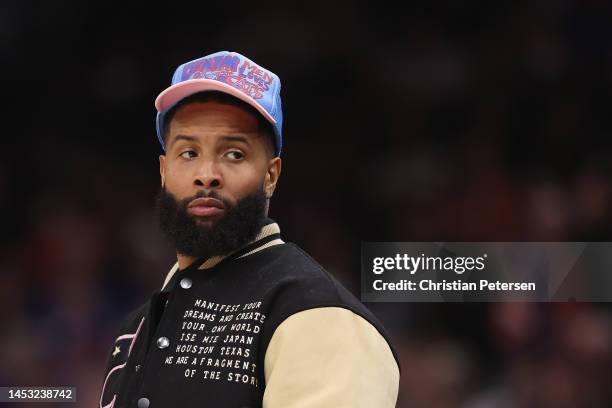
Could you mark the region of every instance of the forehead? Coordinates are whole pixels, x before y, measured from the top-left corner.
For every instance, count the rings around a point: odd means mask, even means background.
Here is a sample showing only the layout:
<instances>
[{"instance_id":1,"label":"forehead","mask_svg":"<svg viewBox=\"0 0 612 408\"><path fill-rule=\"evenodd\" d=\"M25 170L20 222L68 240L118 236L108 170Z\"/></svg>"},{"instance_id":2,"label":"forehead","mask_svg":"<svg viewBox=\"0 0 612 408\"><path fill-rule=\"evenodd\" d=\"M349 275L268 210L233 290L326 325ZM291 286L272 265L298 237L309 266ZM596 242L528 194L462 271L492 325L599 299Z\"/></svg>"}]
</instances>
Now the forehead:
<instances>
[{"instance_id":1,"label":"forehead","mask_svg":"<svg viewBox=\"0 0 612 408\"><path fill-rule=\"evenodd\" d=\"M197 133L215 131L219 132L230 131L244 133L257 133L258 129L258 120L253 113L241 107L214 101L209 101L205 102L195 102L179 107L169 125L169 136L186 130Z\"/></svg>"}]
</instances>

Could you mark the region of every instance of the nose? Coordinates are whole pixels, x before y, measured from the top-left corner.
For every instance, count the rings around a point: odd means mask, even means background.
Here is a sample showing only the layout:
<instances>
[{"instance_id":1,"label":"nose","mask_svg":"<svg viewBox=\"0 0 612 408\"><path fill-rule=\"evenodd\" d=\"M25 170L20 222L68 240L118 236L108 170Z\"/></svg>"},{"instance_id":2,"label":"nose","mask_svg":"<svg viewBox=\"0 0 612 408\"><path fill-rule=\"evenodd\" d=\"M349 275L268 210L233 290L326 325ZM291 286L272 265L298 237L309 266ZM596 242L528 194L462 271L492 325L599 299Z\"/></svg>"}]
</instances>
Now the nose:
<instances>
[{"instance_id":1,"label":"nose","mask_svg":"<svg viewBox=\"0 0 612 408\"><path fill-rule=\"evenodd\" d=\"M194 183L196 187L208 189L218 189L223 186L222 177L214 161L208 160L202 163L198 168L198 171L194 179Z\"/></svg>"}]
</instances>

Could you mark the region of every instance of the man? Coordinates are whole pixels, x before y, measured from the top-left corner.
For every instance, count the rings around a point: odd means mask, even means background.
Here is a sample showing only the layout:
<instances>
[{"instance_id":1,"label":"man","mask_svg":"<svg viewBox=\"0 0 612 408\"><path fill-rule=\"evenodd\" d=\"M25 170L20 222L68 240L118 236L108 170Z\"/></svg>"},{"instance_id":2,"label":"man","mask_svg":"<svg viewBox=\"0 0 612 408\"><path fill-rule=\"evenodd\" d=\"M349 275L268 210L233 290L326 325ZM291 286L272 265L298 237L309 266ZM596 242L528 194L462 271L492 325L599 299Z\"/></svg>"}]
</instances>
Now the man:
<instances>
[{"instance_id":1,"label":"man","mask_svg":"<svg viewBox=\"0 0 612 408\"><path fill-rule=\"evenodd\" d=\"M177 249L177 260L159 292L127 319L110 352L99 407L256 407L279 408L326 407L395 407L400 373L397 356L383 327L368 309L301 249L280 239L279 226L267 217L269 203L281 174L282 120L279 77L238 53L222 51L181 65L175 72L171 85L156 99L158 138L165 152L160 157L161 190L157 201L161 228Z\"/></svg>"}]
</instances>

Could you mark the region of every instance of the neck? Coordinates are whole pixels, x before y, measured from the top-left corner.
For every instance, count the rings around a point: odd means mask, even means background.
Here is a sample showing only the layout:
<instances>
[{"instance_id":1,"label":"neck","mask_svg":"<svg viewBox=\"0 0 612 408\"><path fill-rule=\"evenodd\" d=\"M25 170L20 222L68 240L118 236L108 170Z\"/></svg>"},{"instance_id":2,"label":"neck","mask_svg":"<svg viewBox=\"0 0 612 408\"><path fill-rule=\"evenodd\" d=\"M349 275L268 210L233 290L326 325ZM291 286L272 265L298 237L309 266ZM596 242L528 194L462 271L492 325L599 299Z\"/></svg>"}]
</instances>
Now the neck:
<instances>
[{"instance_id":1,"label":"neck","mask_svg":"<svg viewBox=\"0 0 612 408\"><path fill-rule=\"evenodd\" d=\"M197 259L196 257L184 255L177 253L177 260L179 268L179 269L183 270L185 269L195 262Z\"/></svg>"}]
</instances>

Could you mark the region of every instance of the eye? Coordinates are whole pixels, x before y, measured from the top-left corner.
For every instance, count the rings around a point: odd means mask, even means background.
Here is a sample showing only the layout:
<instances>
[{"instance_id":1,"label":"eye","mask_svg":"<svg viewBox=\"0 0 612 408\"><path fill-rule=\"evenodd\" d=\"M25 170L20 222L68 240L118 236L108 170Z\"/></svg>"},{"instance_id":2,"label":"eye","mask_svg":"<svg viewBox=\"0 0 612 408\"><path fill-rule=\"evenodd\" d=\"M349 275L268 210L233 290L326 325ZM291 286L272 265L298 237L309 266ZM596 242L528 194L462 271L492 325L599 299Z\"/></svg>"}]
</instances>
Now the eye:
<instances>
[{"instance_id":1,"label":"eye","mask_svg":"<svg viewBox=\"0 0 612 408\"><path fill-rule=\"evenodd\" d=\"M244 158L244 154L243 153L239 151L233 150L234 151L229 151L227 154L228 157L233 160L240 160Z\"/></svg>"},{"instance_id":2,"label":"eye","mask_svg":"<svg viewBox=\"0 0 612 408\"><path fill-rule=\"evenodd\" d=\"M190 159L194 158L196 156L196 152L193 150L187 150L183 152L179 155L179 156L189 160Z\"/></svg>"}]
</instances>

